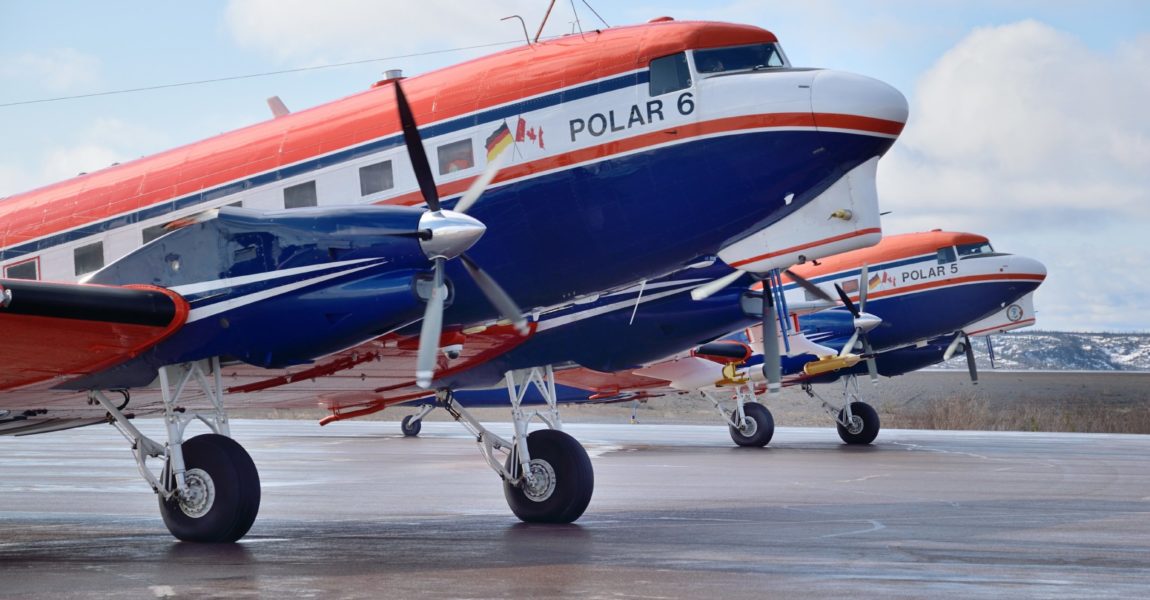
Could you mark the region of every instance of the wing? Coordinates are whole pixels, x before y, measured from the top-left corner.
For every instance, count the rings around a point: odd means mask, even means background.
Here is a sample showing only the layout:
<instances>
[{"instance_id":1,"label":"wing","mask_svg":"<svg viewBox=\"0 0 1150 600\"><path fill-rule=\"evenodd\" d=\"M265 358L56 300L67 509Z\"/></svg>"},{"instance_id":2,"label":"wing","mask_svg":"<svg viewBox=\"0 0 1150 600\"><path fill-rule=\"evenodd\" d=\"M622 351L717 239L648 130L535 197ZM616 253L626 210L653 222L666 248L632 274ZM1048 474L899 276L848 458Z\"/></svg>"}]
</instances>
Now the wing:
<instances>
[{"instance_id":1,"label":"wing","mask_svg":"<svg viewBox=\"0 0 1150 600\"><path fill-rule=\"evenodd\" d=\"M113 286L47 283L38 281L0 280L0 392L57 382L98 372L135 357L178 330L186 320L189 305L176 293L164 289L147 286Z\"/></svg>"},{"instance_id":2,"label":"wing","mask_svg":"<svg viewBox=\"0 0 1150 600\"><path fill-rule=\"evenodd\" d=\"M387 334L306 366L270 370L239 364L227 366L222 370L228 393L237 407L322 409L331 413L322 423L371 414L393 405L435 395L433 391L417 387L414 377L419 341L418 335ZM447 332L441 338L440 347L458 343L461 347L458 355L450 358L440 352L436 369L436 379L449 379L455 374L468 370L506 352L530 339L534 332L533 323L527 336L519 334L512 325L491 326L478 333Z\"/></svg>"}]
</instances>

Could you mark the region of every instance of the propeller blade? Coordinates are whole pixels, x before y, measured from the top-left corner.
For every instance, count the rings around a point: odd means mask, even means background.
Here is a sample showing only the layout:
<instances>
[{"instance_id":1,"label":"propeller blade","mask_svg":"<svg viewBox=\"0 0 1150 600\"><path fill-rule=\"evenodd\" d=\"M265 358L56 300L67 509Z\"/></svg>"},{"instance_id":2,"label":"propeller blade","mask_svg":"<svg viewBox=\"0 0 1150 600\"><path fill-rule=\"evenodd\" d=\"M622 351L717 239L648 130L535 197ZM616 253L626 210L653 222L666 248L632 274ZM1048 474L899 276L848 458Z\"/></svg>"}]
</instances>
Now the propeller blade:
<instances>
[{"instance_id":1,"label":"propeller blade","mask_svg":"<svg viewBox=\"0 0 1150 600\"><path fill-rule=\"evenodd\" d=\"M835 288L839 296L841 302L856 319L860 316L861 313L854 303L840 285L836 283Z\"/></svg>"},{"instance_id":2,"label":"propeller blade","mask_svg":"<svg viewBox=\"0 0 1150 600\"><path fill-rule=\"evenodd\" d=\"M442 330L444 304L447 291L443 281L443 270L445 259L439 258L434 260L434 285L431 296L428 300L421 326L416 367L416 382L418 386L425 389L429 387L433 378L438 358L439 346Z\"/></svg>"},{"instance_id":3,"label":"propeller blade","mask_svg":"<svg viewBox=\"0 0 1150 600\"><path fill-rule=\"evenodd\" d=\"M506 153L500 153L492 160L488 164L484 171L476 179L464 194L454 208L455 212L465 213L475 203L498 173L502 166Z\"/></svg>"},{"instance_id":4,"label":"propeller blade","mask_svg":"<svg viewBox=\"0 0 1150 600\"><path fill-rule=\"evenodd\" d=\"M858 312L865 312L867 299L869 288L868 267L866 263L863 263L860 273L859 288L859 295Z\"/></svg>"},{"instance_id":5,"label":"propeller blade","mask_svg":"<svg viewBox=\"0 0 1150 600\"><path fill-rule=\"evenodd\" d=\"M466 254L461 254L461 258L465 267L480 290L494 307L499 311L502 316L513 324L520 335L526 335L529 330L526 320L518 306L502 288Z\"/></svg>"},{"instance_id":6,"label":"propeller blade","mask_svg":"<svg viewBox=\"0 0 1150 600\"><path fill-rule=\"evenodd\" d=\"M966 333L965 332L961 335L965 342L965 351L971 380L974 385L978 385L978 376L974 350Z\"/></svg>"},{"instance_id":7,"label":"propeller blade","mask_svg":"<svg viewBox=\"0 0 1150 600\"><path fill-rule=\"evenodd\" d=\"M944 352L943 359L945 361L947 361L954 356L953 355L957 350L958 346L962 340L962 336L961 332L958 334L956 334L954 339L948 346Z\"/></svg>"},{"instance_id":8,"label":"propeller blade","mask_svg":"<svg viewBox=\"0 0 1150 600\"><path fill-rule=\"evenodd\" d=\"M847 342L840 351L839 356L844 357L853 352L854 345L858 340L861 330L857 328Z\"/></svg>"},{"instance_id":9,"label":"propeller blade","mask_svg":"<svg viewBox=\"0 0 1150 600\"><path fill-rule=\"evenodd\" d=\"M764 278L763 283L762 338L763 352L763 372L767 382L767 390L769 395L778 395L781 391L781 362L778 335L778 320L773 295L769 281Z\"/></svg>"},{"instance_id":10,"label":"propeller blade","mask_svg":"<svg viewBox=\"0 0 1150 600\"><path fill-rule=\"evenodd\" d=\"M868 374L872 383L877 386L878 384L878 376L876 360L873 349L865 333L862 336L864 351L867 357L866 360Z\"/></svg>"},{"instance_id":11,"label":"propeller blade","mask_svg":"<svg viewBox=\"0 0 1150 600\"><path fill-rule=\"evenodd\" d=\"M405 143L417 180L425 202L431 211L439 211L440 207L437 189L419 131L409 104L398 80L395 83L396 100Z\"/></svg>"},{"instance_id":12,"label":"propeller blade","mask_svg":"<svg viewBox=\"0 0 1150 600\"><path fill-rule=\"evenodd\" d=\"M806 291L820 299L833 304L837 302L831 295L808 280L788 269L784 271L787 276Z\"/></svg>"},{"instance_id":13,"label":"propeller blade","mask_svg":"<svg viewBox=\"0 0 1150 600\"><path fill-rule=\"evenodd\" d=\"M692 289L691 294L692 299L697 301L705 299L732 284L745 273L742 271L736 270L725 276Z\"/></svg>"}]
</instances>

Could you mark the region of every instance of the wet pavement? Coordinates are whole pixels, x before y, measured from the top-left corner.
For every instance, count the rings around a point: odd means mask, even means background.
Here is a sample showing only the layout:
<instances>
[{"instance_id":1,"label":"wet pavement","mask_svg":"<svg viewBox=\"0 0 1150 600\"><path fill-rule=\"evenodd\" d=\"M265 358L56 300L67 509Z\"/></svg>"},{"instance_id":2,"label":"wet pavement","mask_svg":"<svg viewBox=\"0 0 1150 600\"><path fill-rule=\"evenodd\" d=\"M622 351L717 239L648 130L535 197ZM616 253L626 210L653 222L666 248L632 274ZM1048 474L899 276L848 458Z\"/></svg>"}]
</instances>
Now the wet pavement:
<instances>
[{"instance_id":1,"label":"wet pavement","mask_svg":"<svg viewBox=\"0 0 1150 600\"><path fill-rule=\"evenodd\" d=\"M1150 585L1150 436L941 432L884 430L873 447L842 446L833 429L780 428L766 450L733 447L723 426L571 424L566 430L586 444L595 468L596 490L586 514L572 526L524 525L507 509L499 480L482 461L472 438L455 424L426 422L420 439L402 438L395 422L350 422L321 428L310 421L233 421L233 436L252 453L264 483L261 512L249 535L236 545L181 544L170 537L120 435L103 426L28 438L0 438L0 598L331 597L564 598L965 597L1145 597ZM141 421L145 430L156 434L160 423Z\"/></svg>"}]
</instances>

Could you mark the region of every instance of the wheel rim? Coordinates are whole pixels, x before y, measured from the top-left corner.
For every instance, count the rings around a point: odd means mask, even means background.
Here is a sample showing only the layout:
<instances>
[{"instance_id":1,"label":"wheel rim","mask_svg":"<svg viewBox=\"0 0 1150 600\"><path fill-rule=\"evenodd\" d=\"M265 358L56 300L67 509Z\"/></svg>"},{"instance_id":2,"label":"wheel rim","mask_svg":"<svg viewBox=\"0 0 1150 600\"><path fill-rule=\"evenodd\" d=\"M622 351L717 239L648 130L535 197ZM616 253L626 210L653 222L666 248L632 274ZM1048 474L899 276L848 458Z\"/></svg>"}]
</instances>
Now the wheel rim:
<instances>
[{"instance_id":1,"label":"wheel rim","mask_svg":"<svg viewBox=\"0 0 1150 600\"><path fill-rule=\"evenodd\" d=\"M209 474L201 469L193 468L185 472L185 480L187 487L185 492L178 495L178 500L181 511L190 518L200 518L207 514L213 506L215 497L215 489L214 484Z\"/></svg>"},{"instance_id":2,"label":"wheel rim","mask_svg":"<svg viewBox=\"0 0 1150 600\"><path fill-rule=\"evenodd\" d=\"M556 475L554 469L548 462L538 459L534 459L529 462L531 479L525 478L522 487L525 497L535 502L542 502L551 497L556 487Z\"/></svg>"},{"instance_id":3,"label":"wheel rim","mask_svg":"<svg viewBox=\"0 0 1150 600\"><path fill-rule=\"evenodd\" d=\"M848 425L847 430L851 435L856 435L862 432L864 428L864 423L862 418L856 415L852 415L849 426Z\"/></svg>"},{"instance_id":4,"label":"wheel rim","mask_svg":"<svg viewBox=\"0 0 1150 600\"><path fill-rule=\"evenodd\" d=\"M742 425L739 429L740 434L746 437L751 437L757 432L758 426L756 421L748 416L745 416L742 421Z\"/></svg>"}]
</instances>

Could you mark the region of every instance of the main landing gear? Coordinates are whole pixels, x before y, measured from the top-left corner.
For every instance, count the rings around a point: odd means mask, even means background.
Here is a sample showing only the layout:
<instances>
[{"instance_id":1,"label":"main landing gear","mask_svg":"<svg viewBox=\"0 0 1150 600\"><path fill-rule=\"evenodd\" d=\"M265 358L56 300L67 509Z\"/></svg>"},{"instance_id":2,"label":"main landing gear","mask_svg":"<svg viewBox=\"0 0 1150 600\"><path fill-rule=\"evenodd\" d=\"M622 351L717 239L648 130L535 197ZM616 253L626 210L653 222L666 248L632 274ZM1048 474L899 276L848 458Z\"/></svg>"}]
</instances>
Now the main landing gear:
<instances>
[{"instance_id":1,"label":"main landing gear","mask_svg":"<svg viewBox=\"0 0 1150 600\"><path fill-rule=\"evenodd\" d=\"M838 434L844 443L854 445L864 445L872 443L879 433L881 426L879 416L873 407L860 400L857 378L854 374L843 377L843 404L840 408L829 403L817 395L813 390L811 384L803 384L802 388L810 397L815 398L822 402L824 409L835 418Z\"/></svg>"},{"instance_id":2,"label":"main landing gear","mask_svg":"<svg viewBox=\"0 0 1150 600\"><path fill-rule=\"evenodd\" d=\"M455 402L449 389L437 393L438 404L474 435L481 451L489 466L503 479L505 496L512 511L520 520L530 523L572 523L584 513L592 496L594 485L593 469L586 451L574 438L560 430L552 368L533 368L518 382L516 372L508 372L506 378L511 403L514 434L511 442L495 434L475 419L466 409ZM549 407L545 414L538 411L525 412L520 405L529 385L535 385L546 399ZM549 428L527 433L529 423L536 416Z\"/></svg>"},{"instance_id":3,"label":"main landing gear","mask_svg":"<svg viewBox=\"0 0 1150 600\"><path fill-rule=\"evenodd\" d=\"M773 437L774 429L773 416L765 406L758 402L749 381L743 381L735 384L735 408L729 412L723 407L716 390L703 390L704 395L710 400L729 426L730 435L735 444L744 447L765 447Z\"/></svg>"},{"instance_id":4,"label":"main landing gear","mask_svg":"<svg viewBox=\"0 0 1150 600\"><path fill-rule=\"evenodd\" d=\"M89 400L107 409L110 421L131 444L140 473L158 495L161 516L172 535L181 540L195 542L233 542L243 537L254 523L259 508L261 493L258 472L249 454L230 437L228 422L222 403L223 389L218 358L207 361L162 367L159 373L168 441L163 445L140 432L122 411L128 403L128 392L121 392L124 400L118 405L101 390L89 391ZM194 380L213 406L205 412L188 412L178 403L186 388ZM185 428L196 419L213 431L184 441ZM163 458L164 463L159 477L146 465L148 458Z\"/></svg>"}]
</instances>

